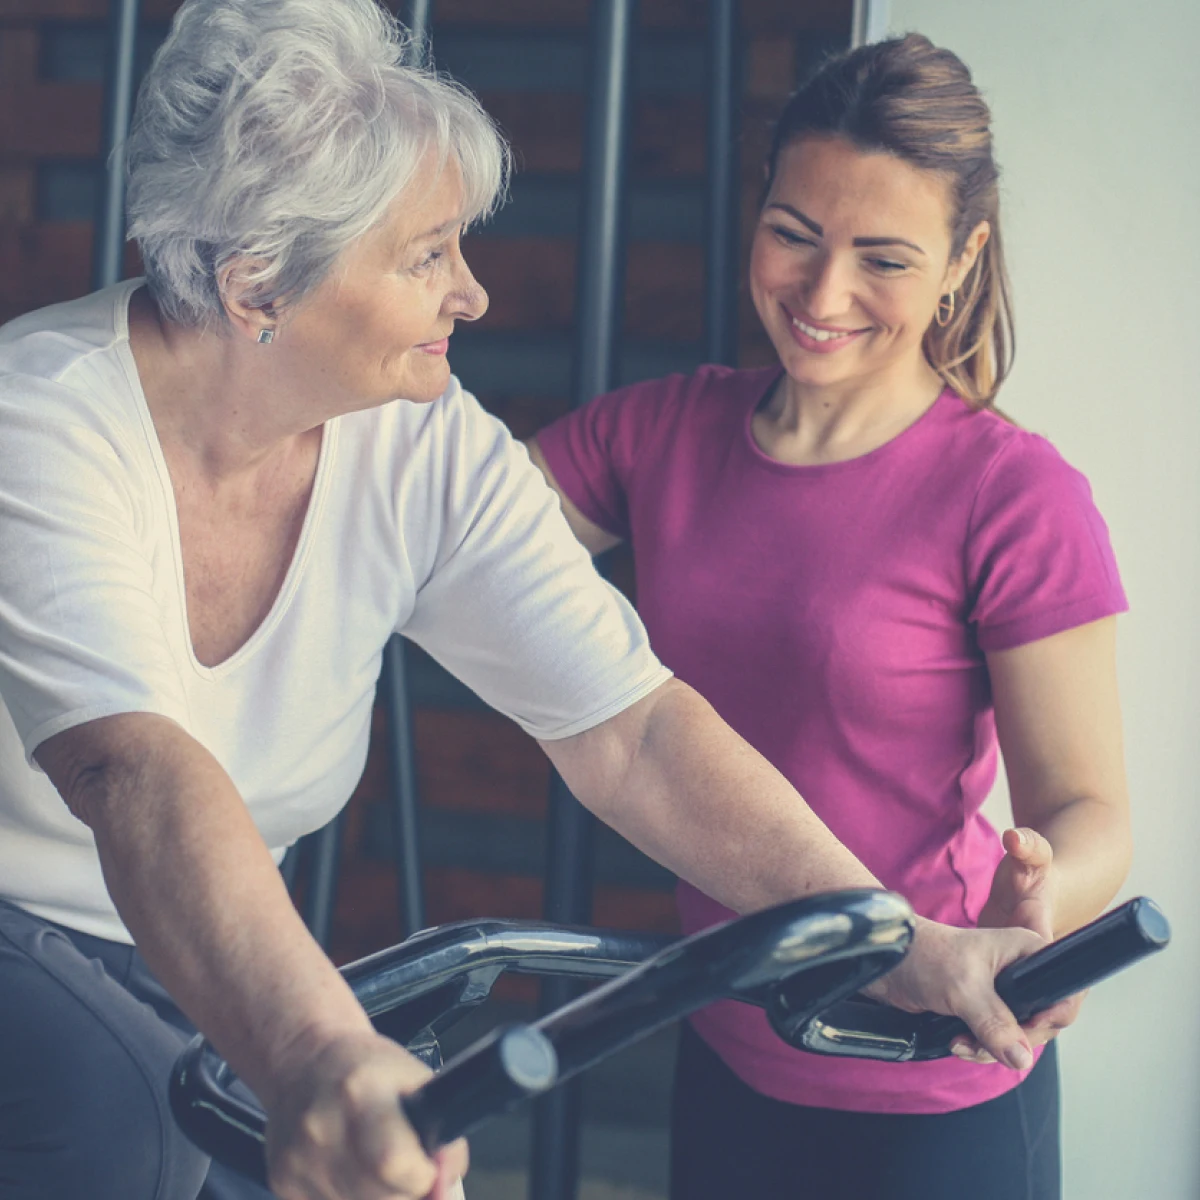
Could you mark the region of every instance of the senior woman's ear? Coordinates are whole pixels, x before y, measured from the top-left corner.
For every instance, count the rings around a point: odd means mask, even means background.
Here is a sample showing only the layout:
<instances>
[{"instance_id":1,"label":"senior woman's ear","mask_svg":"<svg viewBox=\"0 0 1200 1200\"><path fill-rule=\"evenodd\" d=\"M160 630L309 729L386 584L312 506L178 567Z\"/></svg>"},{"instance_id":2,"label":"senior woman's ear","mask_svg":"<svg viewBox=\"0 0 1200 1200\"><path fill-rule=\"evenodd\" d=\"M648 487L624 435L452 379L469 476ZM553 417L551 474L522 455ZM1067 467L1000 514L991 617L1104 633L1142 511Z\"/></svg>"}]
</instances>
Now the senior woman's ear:
<instances>
[{"instance_id":1,"label":"senior woman's ear","mask_svg":"<svg viewBox=\"0 0 1200 1200\"><path fill-rule=\"evenodd\" d=\"M279 333L280 315L273 304L260 300L261 289L254 279L255 272L266 264L258 260L248 259L236 259L223 265L217 272L217 281L228 320L236 333L260 344L270 344Z\"/></svg>"}]
</instances>

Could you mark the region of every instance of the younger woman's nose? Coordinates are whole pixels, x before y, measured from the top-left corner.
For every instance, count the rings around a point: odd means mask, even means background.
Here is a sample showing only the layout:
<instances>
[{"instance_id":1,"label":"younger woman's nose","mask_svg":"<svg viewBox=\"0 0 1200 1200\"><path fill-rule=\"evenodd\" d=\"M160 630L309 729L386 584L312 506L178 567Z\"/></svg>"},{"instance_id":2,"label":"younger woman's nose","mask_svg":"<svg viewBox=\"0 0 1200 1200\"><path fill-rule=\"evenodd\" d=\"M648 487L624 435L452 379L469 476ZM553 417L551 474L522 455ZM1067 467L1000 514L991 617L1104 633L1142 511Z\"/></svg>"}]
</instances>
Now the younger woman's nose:
<instances>
[{"instance_id":1,"label":"younger woman's nose","mask_svg":"<svg viewBox=\"0 0 1200 1200\"><path fill-rule=\"evenodd\" d=\"M820 321L832 321L844 315L850 309L852 293L849 270L833 255L824 255L810 264L810 270L803 283L802 294L807 312L812 319Z\"/></svg>"}]
</instances>

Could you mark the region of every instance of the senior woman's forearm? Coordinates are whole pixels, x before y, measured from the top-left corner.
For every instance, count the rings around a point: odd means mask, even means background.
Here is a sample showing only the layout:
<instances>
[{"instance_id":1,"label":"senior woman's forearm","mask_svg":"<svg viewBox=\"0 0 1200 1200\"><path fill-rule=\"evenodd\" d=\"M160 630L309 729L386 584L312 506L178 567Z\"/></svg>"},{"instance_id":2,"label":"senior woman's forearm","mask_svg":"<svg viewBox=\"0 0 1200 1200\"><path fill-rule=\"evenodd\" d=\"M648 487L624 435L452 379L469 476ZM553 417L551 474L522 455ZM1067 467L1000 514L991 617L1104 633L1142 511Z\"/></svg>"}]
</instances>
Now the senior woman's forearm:
<instances>
[{"instance_id":1,"label":"senior woman's forearm","mask_svg":"<svg viewBox=\"0 0 1200 1200\"><path fill-rule=\"evenodd\" d=\"M696 691L673 679L629 709L585 734L542 745L579 800L643 851L736 912L749 912L804 894L845 887L878 886L878 881L835 837L775 768L728 726Z\"/></svg>"},{"instance_id":2,"label":"senior woman's forearm","mask_svg":"<svg viewBox=\"0 0 1200 1200\"><path fill-rule=\"evenodd\" d=\"M191 1019L210 1036L249 1085L268 1103L280 1078L339 1032L370 1031L369 1021L338 973L309 936L290 901L280 875L229 777L208 752L171 721L141 713L103 719L52 738L38 752L38 759L71 808L94 832L107 885L117 908L152 970Z\"/></svg>"}]
</instances>

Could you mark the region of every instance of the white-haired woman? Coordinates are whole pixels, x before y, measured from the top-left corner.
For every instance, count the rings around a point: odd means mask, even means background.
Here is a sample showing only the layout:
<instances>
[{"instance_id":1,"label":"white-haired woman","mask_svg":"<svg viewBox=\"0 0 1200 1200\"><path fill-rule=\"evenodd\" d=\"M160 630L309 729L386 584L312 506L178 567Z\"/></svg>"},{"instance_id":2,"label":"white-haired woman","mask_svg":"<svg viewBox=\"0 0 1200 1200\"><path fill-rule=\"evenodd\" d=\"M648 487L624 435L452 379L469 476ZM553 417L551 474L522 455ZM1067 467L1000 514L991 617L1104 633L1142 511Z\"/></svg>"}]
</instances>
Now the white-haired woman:
<instances>
[{"instance_id":1,"label":"white-haired woman","mask_svg":"<svg viewBox=\"0 0 1200 1200\"><path fill-rule=\"evenodd\" d=\"M130 147L130 210L147 277L15 321L0 341L0 1198L250 1196L259 1190L219 1173L175 1131L164 1101L167 1068L194 1026L207 1032L267 1107L272 1188L282 1197L423 1197L466 1169L464 1146L429 1161L394 1103L427 1072L400 1048L379 1036L293 910L276 867L286 845L328 820L346 800L362 768L381 649L401 629L537 738L582 801L645 850L731 908L745 911L810 891L875 882L777 773L654 659L633 611L597 577L529 458L449 375L446 344L456 322L482 316L487 300L461 258L460 233L501 195L507 155L490 122L465 92L405 64L398 29L371 0L186 0L143 88ZM990 987L996 969L1040 942L1028 931L963 931L922 922L911 957L878 992L895 1003L961 1013L996 1057L1027 1066L1029 1043Z\"/></svg>"}]
</instances>

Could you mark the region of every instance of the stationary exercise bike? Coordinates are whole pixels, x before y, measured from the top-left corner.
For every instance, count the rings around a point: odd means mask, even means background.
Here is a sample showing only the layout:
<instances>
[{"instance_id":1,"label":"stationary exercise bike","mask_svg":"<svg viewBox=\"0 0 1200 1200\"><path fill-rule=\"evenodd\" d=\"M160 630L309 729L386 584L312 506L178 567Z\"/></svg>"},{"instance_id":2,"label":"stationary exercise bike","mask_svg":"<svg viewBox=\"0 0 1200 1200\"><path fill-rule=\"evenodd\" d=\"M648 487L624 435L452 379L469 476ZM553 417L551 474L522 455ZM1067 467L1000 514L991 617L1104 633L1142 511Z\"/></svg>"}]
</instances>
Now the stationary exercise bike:
<instances>
[{"instance_id":1,"label":"stationary exercise bike","mask_svg":"<svg viewBox=\"0 0 1200 1200\"><path fill-rule=\"evenodd\" d=\"M626 1046L718 999L735 999L764 1008L775 1032L788 1044L816 1053L891 1061L920 1061L944 1056L967 1027L956 1018L903 1012L857 995L863 987L901 962L915 930L912 909L900 895L882 890L853 889L798 899L682 938L507 920L461 922L424 931L396 946L343 968L343 973L369 1016L388 1014L388 1032L437 1072L431 1081L399 1102L428 1152L468 1133L489 1118L564 1082ZM1000 972L996 990L1022 1021L1167 945L1171 932L1155 903L1140 897ZM215 1159L265 1184L265 1115L255 1103L232 1092L232 1070L200 1036L177 1060L169 1093L177 1121L192 1140ZM443 1066L438 1037L487 999L496 980L505 971L606 980L584 996L532 1023L496 1029Z\"/></svg>"}]
</instances>

